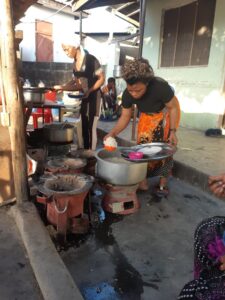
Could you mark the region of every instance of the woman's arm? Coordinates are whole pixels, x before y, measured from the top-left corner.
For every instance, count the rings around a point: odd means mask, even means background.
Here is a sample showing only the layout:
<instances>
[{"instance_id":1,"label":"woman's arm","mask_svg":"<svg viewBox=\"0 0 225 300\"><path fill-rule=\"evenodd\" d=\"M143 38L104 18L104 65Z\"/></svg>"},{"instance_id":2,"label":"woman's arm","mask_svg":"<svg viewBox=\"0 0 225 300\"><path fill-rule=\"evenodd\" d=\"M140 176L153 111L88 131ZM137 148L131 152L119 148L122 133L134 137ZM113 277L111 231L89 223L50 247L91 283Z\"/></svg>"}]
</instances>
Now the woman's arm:
<instances>
[{"instance_id":1,"label":"woman's arm","mask_svg":"<svg viewBox=\"0 0 225 300\"><path fill-rule=\"evenodd\" d=\"M111 136L112 137L118 136L117 135L126 128L131 118L132 113L132 109L130 108L123 108L122 111L122 113L116 125L112 129L104 138L104 141L107 137Z\"/></svg>"},{"instance_id":2,"label":"woman's arm","mask_svg":"<svg viewBox=\"0 0 225 300\"><path fill-rule=\"evenodd\" d=\"M77 78L75 78L71 80L65 84L61 85L56 85L55 84L54 89L59 90L64 90L73 91L82 90L82 87Z\"/></svg>"},{"instance_id":3,"label":"woman's arm","mask_svg":"<svg viewBox=\"0 0 225 300\"><path fill-rule=\"evenodd\" d=\"M176 97L174 96L167 104L166 102L166 107L167 107L169 111L170 123L170 127L169 142L176 145L178 141L176 134L177 122L179 114L177 102L178 101Z\"/></svg>"},{"instance_id":4,"label":"woman's arm","mask_svg":"<svg viewBox=\"0 0 225 300\"><path fill-rule=\"evenodd\" d=\"M105 80L105 75L103 71L102 71L100 72L99 72L97 76L98 76L98 79L92 87L88 90L88 94L90 94L90 93L95 91L96 90L97 90L104 84Z\"/></svg>"}]
</instances>

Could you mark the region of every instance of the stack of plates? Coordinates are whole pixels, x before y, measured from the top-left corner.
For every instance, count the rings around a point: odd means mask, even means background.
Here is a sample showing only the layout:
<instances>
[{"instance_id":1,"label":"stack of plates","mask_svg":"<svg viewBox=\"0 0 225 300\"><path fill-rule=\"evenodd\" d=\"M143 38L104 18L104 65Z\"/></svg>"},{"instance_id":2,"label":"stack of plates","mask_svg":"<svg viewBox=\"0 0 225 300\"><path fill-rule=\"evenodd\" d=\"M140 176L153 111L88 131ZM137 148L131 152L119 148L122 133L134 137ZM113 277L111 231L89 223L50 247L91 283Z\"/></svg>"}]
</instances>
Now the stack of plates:
<instances>
[{"instance_id":1,"label":"stack of plates","mask_svg":"<svg viewBox=\"0 0 225 300\"><path fill-rule=\"evenodd\" d=\"M75 107L79 107L81 103L82 94L79 93L81 92L74 92L64 91L63 94L63 102L65 106Z\"/></svg>"}]
</instances>

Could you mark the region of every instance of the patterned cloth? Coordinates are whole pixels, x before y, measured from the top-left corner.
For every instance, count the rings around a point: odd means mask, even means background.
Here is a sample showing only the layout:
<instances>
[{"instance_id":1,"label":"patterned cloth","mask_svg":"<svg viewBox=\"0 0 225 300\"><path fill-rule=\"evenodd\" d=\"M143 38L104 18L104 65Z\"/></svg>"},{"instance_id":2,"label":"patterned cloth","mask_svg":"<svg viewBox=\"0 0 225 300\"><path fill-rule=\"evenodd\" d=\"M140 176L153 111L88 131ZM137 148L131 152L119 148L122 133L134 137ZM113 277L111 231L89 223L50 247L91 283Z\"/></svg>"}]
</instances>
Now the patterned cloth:
<instances>
[{"instance_id":1,"label":"patterned cloth","mask_svg":"<svg viewBox=\"0 0 225 300\"><path fill-rule=\"evenodd\" d=\"M149 114L145 113L141 113L139 120L138 126L137 143L142 144L154 142L167 142L169 134L169 114L166 108L162 112ZM170 173L173 166L173 158L168 158L163 160L157 161L153 161L148 163L148 176L155 176L168 177Z\"/></svg>"},{"instance_id":2,"label":"patterned cloth","mask_svg":"<svg viewBox=\"0 0 225 300\"><path fill-rule=\"evenodd\" d=\"M225 272L219 270L219 264L220 266L219 258L225 255L225 217L212 217L201 222L198 226L195 233L194 248L194 280L185 285L178 298L178 299L207 300L225 300Z\"/></svg>"}]
</instances>

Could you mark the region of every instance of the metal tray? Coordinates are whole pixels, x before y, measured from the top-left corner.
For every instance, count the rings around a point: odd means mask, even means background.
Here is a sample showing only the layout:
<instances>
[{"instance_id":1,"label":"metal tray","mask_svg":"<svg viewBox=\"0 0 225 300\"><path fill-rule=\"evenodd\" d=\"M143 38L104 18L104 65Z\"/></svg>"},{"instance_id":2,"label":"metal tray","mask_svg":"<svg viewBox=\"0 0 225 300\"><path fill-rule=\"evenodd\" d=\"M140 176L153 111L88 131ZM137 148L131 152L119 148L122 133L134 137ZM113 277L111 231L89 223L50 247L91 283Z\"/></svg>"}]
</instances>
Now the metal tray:
<instances>
[{"instance_id":1,"label":"metal tray","mask_svg":"<svg viewBox=\"0 0 225 300\"><path fill-rule=\"evenodd\" d=\"M173 156L177 149L177 147L167 143L163 143L159 142L160 143L152 143L142 144L130 147L120 147L117 149L121 152L121 156L125 159L131 162L137 162L137 163L160 160ZM141 159L131 159L129 158L129 154L130 152L141 151L142 148L148 148L155 147L155 146L163 148L161 150L155 154L147 155L149 154L144 154L143 158Z\"/></svg>"},{"instance_id":2,"label":"metal tray","mask_svg":"<svg viewBox=\"0 0 225 300\"><path fill-rule=\"evenodd\" d=\"M75 94L70 93L69 95L68 93L68 97L71 98L79 99L83 98L84 94L85 93L81 93L77 95Z\"/></svg>"}]
</instances>

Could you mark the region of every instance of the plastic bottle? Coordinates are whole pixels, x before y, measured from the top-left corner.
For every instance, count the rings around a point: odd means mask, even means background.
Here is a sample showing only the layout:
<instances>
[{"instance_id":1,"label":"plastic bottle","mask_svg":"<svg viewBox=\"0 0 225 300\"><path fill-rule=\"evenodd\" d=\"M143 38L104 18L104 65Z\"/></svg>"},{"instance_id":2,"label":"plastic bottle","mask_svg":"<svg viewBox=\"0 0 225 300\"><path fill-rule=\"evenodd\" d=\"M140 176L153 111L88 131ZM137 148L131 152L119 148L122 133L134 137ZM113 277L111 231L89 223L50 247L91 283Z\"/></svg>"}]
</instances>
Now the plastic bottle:
<instances>
[{"instance_id":1,"label":"plastic bottle","mask_svg":"<svg viewBox=\"0 0 225 300\"><path fill-rule=\"evenodd\" d=\"M45 86L44 82L40 80L38 84L38 87L45 87Z\"/></svg>"},{"instance_id":2,"label":"plastic bottle","mask_svg":"<svg viewBox=\"0 0 225 300\"><path fill-rule=\"evenodd\" d=\"M25 79L23 87L31 87L31 83L30 83L29 79Z\"/></svg>"}]
</instances>

